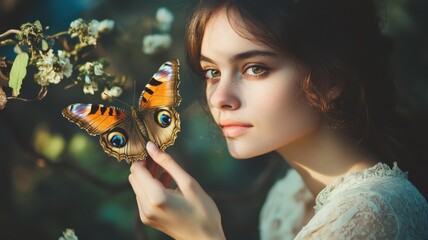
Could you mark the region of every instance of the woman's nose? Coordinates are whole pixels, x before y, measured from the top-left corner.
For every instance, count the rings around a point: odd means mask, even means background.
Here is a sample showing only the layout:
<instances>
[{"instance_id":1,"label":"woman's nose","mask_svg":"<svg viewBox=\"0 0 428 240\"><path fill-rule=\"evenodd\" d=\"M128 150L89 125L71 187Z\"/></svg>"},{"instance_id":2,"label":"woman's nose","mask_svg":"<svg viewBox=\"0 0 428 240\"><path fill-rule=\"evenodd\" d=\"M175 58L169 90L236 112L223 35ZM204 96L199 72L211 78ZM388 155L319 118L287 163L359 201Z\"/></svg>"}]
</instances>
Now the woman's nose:
<instances>
[{"instance_id":1,"label":"woman's nose","mask_svg":"<svg viewBox=\"0 0 428 240\"><path fill-rule=\"evenodd\" d=\"M214 107L218 109L225 110L235 110L240 107L239 90L238 86L229 80L224 80L222 79L216 83L215 86L212 86L211 89L207 89L208 91L207 93L209 104Z\"/></svg>"}]
</instances>

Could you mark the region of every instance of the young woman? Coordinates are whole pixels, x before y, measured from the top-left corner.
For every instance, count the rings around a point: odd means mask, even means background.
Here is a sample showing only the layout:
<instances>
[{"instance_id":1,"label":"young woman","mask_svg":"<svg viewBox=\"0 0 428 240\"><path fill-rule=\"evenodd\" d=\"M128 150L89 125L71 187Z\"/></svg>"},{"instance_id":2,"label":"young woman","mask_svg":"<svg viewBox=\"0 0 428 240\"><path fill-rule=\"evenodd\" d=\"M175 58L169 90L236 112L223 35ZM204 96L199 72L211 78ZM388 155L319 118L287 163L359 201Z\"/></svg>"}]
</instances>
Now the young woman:
<instances>
[{"instance_id":1,"label":"young woman","mask_svg":"<svg viewBox=\"0 0 428 240\"><path fill-rule=\"evenodd\" d=\"M206 79L206 99L212 116L224 135L231 155L236 158L249 158L276 150L294 168L272 188L261 214L261 239L384 239L428 239L428 203L396 165L394 148L390 143L388 130L395 115L394 91L388 70L389 43L379 32L376 10L373 3L368 0L218 0L214 1L201 1L189 23L187 39L189 64ZM136 162L132 165L129 180L135 192L142 222L178 239L225 239L217 206L195 180L189 175L168 155L149 142L146 149L154 161L170 174L178 186L176 191L165 187L165 178L154 178L156 168Z\"/></svg>"}]
</instances>

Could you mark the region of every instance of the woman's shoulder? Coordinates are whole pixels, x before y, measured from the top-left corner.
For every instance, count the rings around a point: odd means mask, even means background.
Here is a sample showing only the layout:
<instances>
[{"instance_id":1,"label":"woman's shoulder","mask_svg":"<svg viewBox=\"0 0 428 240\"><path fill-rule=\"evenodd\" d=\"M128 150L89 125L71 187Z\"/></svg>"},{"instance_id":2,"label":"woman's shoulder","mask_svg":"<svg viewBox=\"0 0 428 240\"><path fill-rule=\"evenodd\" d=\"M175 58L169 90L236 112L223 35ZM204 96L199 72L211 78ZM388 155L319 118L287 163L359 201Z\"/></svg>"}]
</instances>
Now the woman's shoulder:
<instances>
[{"instance_id":1,"label":"woman's shoulder","mask_svg":"<svg viewBox=\"0 0 428 240\"><path fill-rule=\"evenodd\" d=\"M392 169L384 164L379 164L362 172L348 175L336 181L327 187L317 196L316 215L301 232L298 236L302 238L310 234L315 236L335 238L341 236L347 236L361 238L388 239L427 239L428 235L425 228L428 224L428 203L418 191L407 179L406 175L395 165Z\"/></svg>"},{"instance_id":2,"label":"woman's shoulder","mask_svg":"<svg viewBox=\"0 0 428 240\"><path fill-rule=\"evenodd\" d=\"M387 201L392 200L396 200L405 201L410 200L423 205L426 205L426 201L416 188L407 178L407 173L404 173L395 162L392 168L387 165L382 163L379 163L374 166L363 171L354 173L347 174L346 176L335 179L332 183L327 186L320 192L316 198L316 211L320 210L325 205L334 199L337 199L341 196L345 198L366 196L365 197L371 196L383 199Z\"/></svg>"}]
</instances>

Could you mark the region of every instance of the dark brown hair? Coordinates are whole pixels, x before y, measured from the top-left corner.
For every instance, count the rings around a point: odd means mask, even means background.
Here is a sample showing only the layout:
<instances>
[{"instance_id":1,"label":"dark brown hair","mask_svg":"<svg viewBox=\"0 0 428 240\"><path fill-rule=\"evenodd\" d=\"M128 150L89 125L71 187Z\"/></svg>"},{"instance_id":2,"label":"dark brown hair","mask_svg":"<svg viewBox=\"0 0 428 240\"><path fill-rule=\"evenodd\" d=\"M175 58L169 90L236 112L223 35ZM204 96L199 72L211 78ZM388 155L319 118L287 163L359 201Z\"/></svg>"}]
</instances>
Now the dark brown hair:
<instances>
[{"instance_id":1,"label":"dark brown hair","mask_svg":"<svg viewBox=\"0 0 428 240\"><path fill-rule=\"evenodd\" d=\"M290 56L308 69L308 76L303 82L301 88L309 103L322 114L329 127L337 129L374 154L382 161L389 163L398 160L395 132L399 118L396 111L395 86L390 74L389 63L392 44L380 31L380 16L372 0L208 0L201 0L189 21L187 35L187 54L188 61L195 72L201 73L200 65L201 45L206 25L212 14L223 8L238 14L246 26L238 26L235 30L242 36L254 41L259 42ZM340 95L333 101L329 103L328 94L332 88L339 89Z\"/></svg>"}]
</instances>

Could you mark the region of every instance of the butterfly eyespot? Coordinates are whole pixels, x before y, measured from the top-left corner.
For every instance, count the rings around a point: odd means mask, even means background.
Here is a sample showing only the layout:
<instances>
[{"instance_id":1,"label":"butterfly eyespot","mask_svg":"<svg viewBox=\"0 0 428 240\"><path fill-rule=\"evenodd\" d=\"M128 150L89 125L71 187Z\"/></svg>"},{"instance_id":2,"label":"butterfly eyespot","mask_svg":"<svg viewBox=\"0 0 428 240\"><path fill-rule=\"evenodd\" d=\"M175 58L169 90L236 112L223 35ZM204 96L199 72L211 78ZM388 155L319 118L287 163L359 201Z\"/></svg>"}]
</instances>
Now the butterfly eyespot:
<instances>
[{"instance_id":1,"label":"butterfly eyespot","mask_svg":"<svg viewBox=\"0 0 428 240\"><path fill-rule=\"evenodd\" d=\"M170 112L169 112L166 110L160 110L162 111L158 111L155 115L155 121L162 127L167 127L171 124L171 120L172 121Z\"/></svg>"},{"instance_id":2,"label":"butterfly eyespot","mask_svg":"<svg viewBox=\"0 0 428 240\"><path fill-rule=\"evenodd\" d=\"M127 135L123 130L119 129L113 129L108 135L108 140L111 144L112 146L117 148L121 148L125 146L127 142Z\"/></svg>"}]
</instances>

